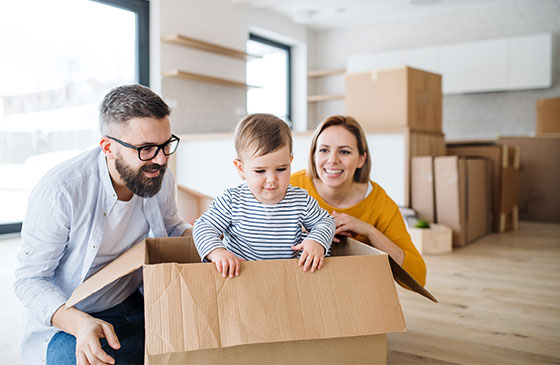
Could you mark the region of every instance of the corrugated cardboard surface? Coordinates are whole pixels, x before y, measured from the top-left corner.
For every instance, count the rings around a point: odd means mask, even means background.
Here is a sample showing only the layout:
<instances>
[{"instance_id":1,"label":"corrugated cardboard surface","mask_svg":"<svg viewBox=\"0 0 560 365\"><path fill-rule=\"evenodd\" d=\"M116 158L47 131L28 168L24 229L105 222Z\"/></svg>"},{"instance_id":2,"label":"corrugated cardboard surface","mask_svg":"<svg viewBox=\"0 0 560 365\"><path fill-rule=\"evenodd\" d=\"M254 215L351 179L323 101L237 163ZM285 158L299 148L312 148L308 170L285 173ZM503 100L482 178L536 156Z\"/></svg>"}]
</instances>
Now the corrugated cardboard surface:
<instances>
[{"instance_id":1,"label":"corrugated cardboard surface","mask_svg":"<svg viewBox=\"0 0 560 365\"><path fill-rule=\"evenodd\" d=\"M390 69L376 70L370 72L346 74L345 101L345 113L354 117L365 127L375 126L379 127L390 126L405 126L417 131L441 132L442 110L441 75L407 67Z\"/></svg>"},{"instance_id":2,"label":"corrugated cardboard surface","mask_svg":"<svg viewBox=\"0 0 560 365\"><path fill-rule=\"evenodd\" d=\"M483 158L452 156L438 156L434 161L436 208L438 214L438 222L451 227L453 231L453 246L462 246L483 236L490 230L490 192L489 169L488 161Z\"/></svg>"},{"instance_id":3,"label":"corrugated cardboard surface","mask_svg":"<svg viewBox=\"0 0 560 365\"><path fill-rule=\"evenodd\" d=\"M404 321L386 255L342 257L329 258L322 269L315 273L304 273L294 260L282 260L243 262L240 277L223 279L217 272L213 264L168 264L148 265L144 266L144 291L146 307L146 347L149 355L263 343L361 336L399 331L405 331ZM348 281L352 277L352 286Z\"/></svg>"},{"instance_id":4,"label":"corrugated cardboard surface","mask_svg":"<svg viewBox=\"0 0 560 365\"><path fill-rule=\"evenodd\" d=\"M533 137L500 137L497 142L520 147L519 197L519 217L523 219L551 221L560 222L560 195L559 191L560 181L560 136L543 136Z\"/></svg>"},{"instance_id":5,"label":"corrugated cardboard surface","mask_svg":"<svg viewBox=\"0 0 560 365\"><path fill-rule=\"evenodd\" d=\"M506 226L500 224L500 219L502 215L512 213L517 206L519 185L518 176L519 165L517 161L519 157L519 149L504 145L492 143L473 142L467 143L462 142L460 143L447 143L447 155L478 156L484 156L490 161L491 179L492 219L493 231L503 232L507 229L513 229L516 225L512 221L510 225Z\"/></svg>"},{"instance_id":6,"label":"corrugated cardboard surface","mask_svg":"<svg viewBox=\"0 0 560 365\"><path fill-rule=\"evenodd\" d=\"M556 133L560 133L560 98L550 98L546 99L538 99L536 103L537 118L536 125L536 130L537 134Z\"/></svg>"},{"instance_id":7,"label":"corrugated cardboard surface","mask_svg":"<svg viewBox=\"0 0 560 365\"><path fill-rule=\"evenodd\" d=\"M417 156L411 158L411 207L417 212L418 216L430 222L435 222L436 218L434 188L433 156Z\"/></svg>"}]
</instances>

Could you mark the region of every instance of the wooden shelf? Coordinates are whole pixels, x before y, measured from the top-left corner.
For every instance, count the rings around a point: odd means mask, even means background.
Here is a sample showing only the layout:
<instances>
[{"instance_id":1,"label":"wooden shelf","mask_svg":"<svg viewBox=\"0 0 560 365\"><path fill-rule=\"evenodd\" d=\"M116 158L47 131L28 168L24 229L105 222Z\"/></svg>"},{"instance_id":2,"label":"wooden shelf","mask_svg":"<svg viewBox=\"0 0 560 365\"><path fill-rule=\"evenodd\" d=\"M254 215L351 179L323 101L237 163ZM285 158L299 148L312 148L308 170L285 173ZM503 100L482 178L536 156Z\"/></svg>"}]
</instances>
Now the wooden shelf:
<instances>
[{"instance_id":1,"label":"wooden shelf","mask_svg":"<svg viewBox=\"0 0 560 365\"><path fill-rule=\"evenodd\" d=\"M344 99L345 95L341 94L342 95L309 95L307 101L310 102L317 102L333 100L340 99Z\"/></svg>"},{"instance_id":2,"label":"wooden shelf","mask_svg":"<svg viewBox=\"0 0 560 365\"><path fill-rule=\"evenodd\" d=\"M178 70L171 70L162 72L162 77L173 78L178 78L191 80L228 86L234 87L245 88L254 88L259 86L252 86L241 82L225 79L195 73Z\"/></svg>"},{"instance_id":3,"label":"wooden shelf","mask_svg":"<svg viewBox=\"0 0 560 365\"><path fill-rule=\"evenodd\" d=\"M168 43L182 46L201 50L209 52L223 55L239 59L244 60L252 58L260 58L260 56L250 55L245 52L204 41L188 37L178 34L170 34L172 35L162 36L161 41L165 43Z\"/></svg>"},{"instance_id":4,"label":"wooden shelf","mask_svg":"<svg viewBox=\"0 0 560 365\"><path fill-rule=\"evenodd\" d=\"M346 69L335 69L333 70L314 70L308 71L308 78L313 78L330 76L342 74L346 73Z\"/></svg>"}]
</instances>

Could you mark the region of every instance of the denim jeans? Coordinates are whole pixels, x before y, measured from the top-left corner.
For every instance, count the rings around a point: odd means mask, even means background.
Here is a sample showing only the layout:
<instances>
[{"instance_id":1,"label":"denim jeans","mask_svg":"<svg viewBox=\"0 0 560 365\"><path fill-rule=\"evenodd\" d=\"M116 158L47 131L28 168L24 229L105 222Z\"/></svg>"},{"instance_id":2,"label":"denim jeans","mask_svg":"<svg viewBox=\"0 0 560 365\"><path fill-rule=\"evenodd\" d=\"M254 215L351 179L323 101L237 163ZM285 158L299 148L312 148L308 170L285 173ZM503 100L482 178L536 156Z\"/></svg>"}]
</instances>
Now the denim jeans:
<instances>
[{"instance_id":1,"label":"denim jeans","mask_svg":"<svg viewBox=\"0 0 560 365\"><path fill-rule=\"evenodd\" d=\"M116 364L144 364L144 343L145 339L144 322L144 300L142 294L137 290L124 301L117 305L104 311L90 314L94 317L101 319L112 324L121 345L121 349L117 350L110 347L105 339L101 337L100 341L102 348L105 352L115 359ZM69 364L76 365L76 360L75 353L76 339L73 335L60 331L53 336L48 345L46 359L47 365Z\"/></svg>"}]
</instances>

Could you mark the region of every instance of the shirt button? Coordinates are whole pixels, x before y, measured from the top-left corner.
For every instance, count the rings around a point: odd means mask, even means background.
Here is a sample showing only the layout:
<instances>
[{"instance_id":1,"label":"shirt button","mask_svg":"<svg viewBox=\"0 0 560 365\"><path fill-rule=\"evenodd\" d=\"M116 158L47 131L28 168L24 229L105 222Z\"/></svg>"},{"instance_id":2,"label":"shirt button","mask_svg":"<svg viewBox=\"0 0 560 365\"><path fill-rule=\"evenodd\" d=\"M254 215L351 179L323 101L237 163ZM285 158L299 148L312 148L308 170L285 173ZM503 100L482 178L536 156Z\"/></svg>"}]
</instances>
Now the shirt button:
<instances>
[{"instance_id":1,"label":"shirt button","mask_svg":"<svg viewBox=\"0 0 560 365\"><path fill-rule=\"evenodd\" d=\"M93 247L94 250L96 247L96 245L91 246Z\"/></svg>"},{"instance_id":2,"label":"shirt button","mask_svg":"<svg viewBox=\"0 0 560 365\"><path fill-rule=\"evenodd\" d=\"M106 216L106 212L105 213L104 211L103 216Z\"/></svg>"}]
</instances>

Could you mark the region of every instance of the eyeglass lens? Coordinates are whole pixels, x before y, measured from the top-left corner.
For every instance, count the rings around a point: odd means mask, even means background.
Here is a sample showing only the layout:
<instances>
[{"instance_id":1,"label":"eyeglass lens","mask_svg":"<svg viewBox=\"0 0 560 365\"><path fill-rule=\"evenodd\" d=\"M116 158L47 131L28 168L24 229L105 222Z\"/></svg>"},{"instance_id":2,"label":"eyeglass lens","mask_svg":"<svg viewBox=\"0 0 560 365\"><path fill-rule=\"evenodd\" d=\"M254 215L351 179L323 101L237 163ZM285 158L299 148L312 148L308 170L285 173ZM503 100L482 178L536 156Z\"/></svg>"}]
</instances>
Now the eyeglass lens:
<instances>
[{"instance_id":1,"label":"eyeglass lens","mask_svg":"<svg viewBox=\"0 0 560 365\"><path fill-rule=\"evenodd\" d=\"M173 139L162 146L147 146L140 148L139 152L139 156L141 160L150 160L155 158L161 148L162 148L165 155L169 155L173 154L176 150L179 142L177 139Z\"/></svg>"}]
</instances>

